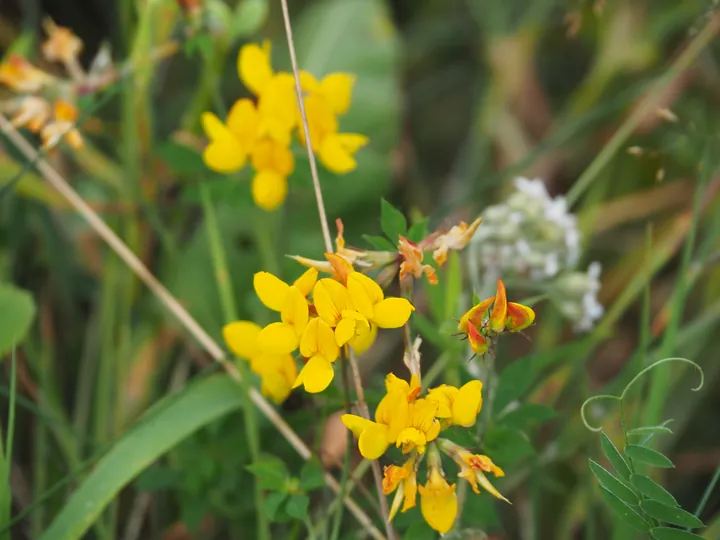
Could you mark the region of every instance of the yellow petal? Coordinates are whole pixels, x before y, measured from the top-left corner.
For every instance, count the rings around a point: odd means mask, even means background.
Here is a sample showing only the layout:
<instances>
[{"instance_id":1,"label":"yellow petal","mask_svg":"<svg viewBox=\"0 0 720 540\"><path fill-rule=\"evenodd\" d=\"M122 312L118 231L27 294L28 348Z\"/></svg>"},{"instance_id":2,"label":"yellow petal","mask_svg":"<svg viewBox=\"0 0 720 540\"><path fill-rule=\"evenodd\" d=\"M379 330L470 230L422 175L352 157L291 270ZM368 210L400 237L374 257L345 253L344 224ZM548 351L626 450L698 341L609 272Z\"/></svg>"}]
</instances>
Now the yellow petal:
<instances>
[{"instance_id":1,"label":"yellow petal","mask_svg":"<svg viewBox=\"0 0 720 540\"><path fill-rule=\"evenodd\" d=\"M305 328L301 337L299 346L302 356L309 358L318 353L318 326L321 321L319 318L312 318L310 320Z\"/></svg>"},{"instance_id":2,"label":"yellow petal","mask_svg":"<svg viewBox=\"0 0 720 540\"><path fill-rule=\"evenodd\" d=\"M319 316L330 326L334 328L340 320L342 310L347 308L349 300L347 290L341 284L334 280L327 278L323 278L317 282L313 290L313 303Z\"/></svg>"},{"instance_id":3,"label":"yellow petal","mask_svg":"<svg viewBox=\"0 0 720 540\"><path fill-rule=\"evenodd\" d=\"M277 404L283 403L287 398L291 391L292 387L281 373L267 373L261 376L261 391L262 395L269 397Z\"/></svg>"},{"instance_id":4,"label":"yellow petal","mask_svg":"<svg viewBox=\"0 0 720 540\"><path fill-rule=\"evenodd\" d=\"M408 382L398 377L393 373L389 373L385 379L385 385L387 393L395 392L408 393L410 389L410 386Z\"/></svg>"},{"instance_id":5,"label":"yellow petal","mask_svg":"<svg viewBox=\"0 0 720 540\"><path fill-rule=\"evenodd\" d=\"M341 347L347 343L354 337L356 322L354 319L342 318L338 323L335 329L335 340L337 345Z\"/></svg>"},{"instance_id":6,"label":"yellow petal","mask_svg":"<svg viewBox=\"0 0 720 540\"><path fill-rule=\"evenodd\" d=\"M355 154L359 149L365 146L369 143L369 138L365 135L353 133L338 133L337 136L341 145L351 154Z\"/></svg>"},{"instance_id":7,"label":"yellow petal","mask_svg":"<svg viewBox=\"0 0 720 540\"><path fill-rule=\"evenodd\" d=\"M421 501L420 505L423 517L430 526L441 534L447 533L452 527L456 518L458 509L458 504L457 497L455 493L455 484L448 486L445 482L446 487L442 487L435 489L430 489L426 486L419 486Z\"/></svg>"},{"instance_id":8,"label":"yellow petal","mask_svg":"<svg viewBox=\"0 0 720 540\"><path fill-rule=\"evenodd\" d=\"M318 148L318 156L325 167L330 171L337 174L345 174L352 171L357 167L357 163L351 152L346 149L336 134L326 135L319 143Z\"/></svg>"},{"instance_id":9,"label":"yellow petal","mask_svg":"<svg viewBox=\"0 0 720 540\"><path fill-rule=\"evenodd\" d=\"M377 337L378 330L378 326L372 323L367 330L360 332L356 331L354 338L350 340L349 344L359 356L370 348L374 343Z\"/></svg>"},{"instance_id":10,"label":"yellow petal","mask_svg":"<svg viewBox=\"0 0 720 540\"><path fill-rule=\"evenodd\" d=\"M408 453L415 450L421 454L424 453L427 442L425 435L423 432L413 427L409 427L402 430L398 435L396 443L397 447L402 449L402 453Z\"/></svg>"},{"instance_id":11,"label":"yellow petal","mask_svg":"<svg viewBox=\"0 0 720 540\"><path fill-rule=\"evenodd\" d=\"M228 129L215 114L208 112L204 112L201 116L201 123L207 137L211 140L213 140L231 135Z\"/></svg>"},{"instance_id":12,"label":"yellow petal","mask_svg":"<svg viewBox=\"0 0 720 540\"><path fill-rule=\"evenodd\" d=\"M381 328L398 328L404 325L408 320L414 308L407 299L391 297L383 300L374 306L374 313L373 322Z\"/></svg>"},{"instance_id":13,"label":"yellow petal","mask_svg":"<svg viewBox=\"0 0 720 540\"><path fill-rule=\"evenodd\" d=\"M350 299L353 305L357 311L367 318L372 320L374 315L374 305L383 299L383 294L382 290L377 283L370 278L358 272L351 272L347 278L347 288Z\"/></svg>"},{"instance_id":14,"label":"yellow petal","mask_svg":"<svg viewBox=\"0 0 720 540\"><path fill-rule=\"evenodd\" d=\"M247 88L257 95L261 93L273 76L273 71L270 64L269 51L265 50L256 44L252 43L242 47L238 56L238 73L241 80Z\"/></svg>"},{"instance_id":15,"label":"yellow petal","mask_svg":"<svg viewBox=\"0 0 720 540\"><path fill-rule=\"evenodd\" d=\"M535 319L535 312L530 307L520 304L512 302L508 302L508 315L507 328L513 332L522 330L532 325Z\"/></svg>"},{"instance_id":16,"label":"yellow petal","mask_svg":"<svg viewBox=\"0 0 720 540\"><path fill-rule=\"evenodd\" d=\"M309 311L307 301L303 295L297 287L292 286L288 289L281 313L281 318L282 322L293 327L299 341L299 339L308 323L309 317Z\"/></svg>"},{"instance_id":17,"label":"yellow petal","mask_svg":"<svg viewBox=\"0 0 720 540\"><path fill-rule=\"evenodd\" d=\"M260 349L257 342L261 327L255 323L250 321L236 321L226 325L222 331L224 339L229 349L238 357L248 360L260 354Z\"/></svg>"},{"instance_id":18,"label":"yellow petal","mask_svg":"<svg viewBox=\"0 0 720 540\"><path fill-rule=\"evenodd\" d=\"M291 355L287 354L281 355L275 355L263 354L252 358L251 363L251 369L256 373L260 375L262 380L261 387L262 394L271 398L274 402L279 403L285 400L290 393L292 388L292 384L295 380L297 376L297 368Z\"/></svg>"},{"instance_id":19,"label":"yellow petal","mask_svg":"<svg viewBox=\"0 0 720 540\"><path fill-rule=\"evenodd\" d=\"M246 161L246 156L235 142L230 140L217 140L208 145L203 152L203 160L207 167L217 172L224 173L234 172L242 168Z\"/></svg>"},{"instance_id":20,"label":"yellow petal","mask_svg":"<svg viewBox=\"0 0 720 540\"><path fill-rule=\"evenodd\" d=\"M376 423L371 423L362 433L359 438L358 446L361 454L365 459L377 459L382 456L388 446L387 435L388 427L384 425Z\"/></svg>"},{"instance_id":21,"label":"yellow petal","mask_svg":"<svg viewBox=\"0 0 720 540\"><path fill-rule=\"evenodd\" d=\"M292 284L297 287L306 298L312 290L314 286L317 281L318 275L318 270L315 268L310 268L302 274L297 280Z\"/></svg>"},{"instance_id":22,"label":"yellow petal","mask_svg":"<svg viewBox=\"0 0 720 540\"><path fill-rule=\"evenodd\" d=\"M350 414L345 414L341 416L341 420L346 427L357 437L360 437L363 431L375 423L372 421L356 415Z\"/></svg>"},{"instance_id":23,"label":"yellow petal","mask_svg":"<svg viewBox=\"0 0 720 540\"><path fill-rule=\"evenodd\" d=\"M299 75L301 87L304 92L309 93L318 92L320 89L320 84L314 76L310 73L303 70L299 70Z\"/></svg>"},{"instance_id":24,"label":"yellow petal","mask_svg":"<svg viewBox=\"0 0 720 540\"><path fill-rule=\"evenodd\" d=\"M260 171L253 177L251 189L253 198L256 205L265 210L270 211L274 210L282 204L286 198L288 189L287 178L274 171Z\"/></svg>"},{"instance_id":25,"label":"yellow petal","mask_svg":"<svg viewBox=\"0 0 720 540\"><path fill-rule=\"evenodd\" d=\"M335 334L332 328L323 321L319 319L312 319L314 320L318 320L318 326L317 345L319 354L320 354L330 362L334 362L340 356L340 349L336 341Z\"/></svg>"},{"instance_id":26,"label":"yellow petal","mask_svg":"<svg viewBox=\"0 0 720 540\"><path fill-rule=\"evenodd\" d=\"M294 170L294 158L290 148L272 139L268 138L259 142L253 149L251 159L253 167L258 171L273 171L283 176L287 176Z\"/></svg>"},{"instance_id":27,"label":"yellow petal","mask_svg":"<svg viewBox=\"0 0 720 540\"><path fill-rule=\"evenodd\" d=\"M476 422L477 416L482 406L482 382L478 380L474 380L467 383L460 388L452 404L453 414L453 423L465 427L472 427Z\"/></svg>"},{"instance_id":28,"label":"yellow petal","mask_svg":"<svg viewBox=\"0 0 720 540\"><path fill-rule=\"evenodd\" d=\"M352 90L355 80L355 76L344 73L331 73L321 80L320 87L323 95L328 102L334 112L341 115L346 113L350 107Z\"/></svg>"},{"instance_id":29,"label":"yellow petal","mask_svg":"<svg viewBox=\"0 0 720 540\"><path fill-rule=\"evenodd\" d=\"M493 308L490 317L489 328L494 332L502 332L505 328L507 317L507 303L506 290L503 281L498 278L497 291Z\"/></svg>"},{"instance_id":30,"label":"yellow petal","mask_svg":"<svg viewBox=\"0 0 720 540\"><path fill-rule=\"evenodd\" d=\"M254 289L261 302L267 307L274 311L280 312L284 305L290 286L269 272L262 271L255 273L253 281Z\"/></svg>"},{"instance_id":31,"label":"yellow petal","mask_svg":"<svg viewBox=\"0 0 720 540\"><path fill-rule=\"evenodd\" d=\"M314 356L305 364L293 386L296 387L303 384L306 391L310 393L318 393L324 391L332 381L334 377L334 373L332 365L328 360L321 356Z\"/></svg>"},{"instance_id":32,"label":"yellow petal","mask_svg":"<svg viewBox=\"0 0 720 540\"><path fill-rule=\"evenodd\" d=\"M262 329L258 337L258 342L262 351L269 354L290 354L298 347L299 341L298 337L293 326L281 322L277 322L269 325Z\"/></svg>"},{"instance_id":33,"label":"yellow petal","mask_svg":"<svg viewBox=\"0 0 720 540\"><path fill-rule=\"evenodd\" d=\"M245 149L249 151L253 148L257 139L260 119L253 102L248 99L241 99L236 101L229 111L227 119L227 127L239 140Z\"/></svg>"},{"instance_id":34,"label":"yellow petal","mask_svg":"<svg viewBox=\"0 0 720 540\"><path fill-rule=\"evenodd\" d=\"M258 102L258 109L263 119L273 119L272 123L268 124L269 135L286 146L289 144L289 133L297 125L298 111L294 78L292 74L286 73L279 73L271 78L267 83L260 94Z\"/></svg>"}]
</instances>

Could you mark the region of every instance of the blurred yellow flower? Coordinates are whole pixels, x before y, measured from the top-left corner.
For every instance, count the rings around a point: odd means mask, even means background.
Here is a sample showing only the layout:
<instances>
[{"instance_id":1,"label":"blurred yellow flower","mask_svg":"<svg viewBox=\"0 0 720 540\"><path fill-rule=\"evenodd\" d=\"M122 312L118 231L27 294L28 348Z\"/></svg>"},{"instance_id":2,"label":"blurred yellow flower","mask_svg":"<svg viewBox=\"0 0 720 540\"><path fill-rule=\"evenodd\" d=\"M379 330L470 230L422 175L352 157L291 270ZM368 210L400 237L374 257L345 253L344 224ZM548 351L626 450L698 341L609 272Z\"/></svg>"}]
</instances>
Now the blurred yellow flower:
<instances>
[{"instance_id":1,"label":"blurred yellow flower","mask_svg":"<svg viewBox=\"0 0 720 540\"><path fill-rule=\"evenodd\" d=\"M43 71L35 67L24 58L16 54L10 54L0 65L0 83L8 87L15 92L26 93L35 93L40 90L42 86L52 80L52 77Z\"/></svg>"},{"instance_id":2,"label":"blurred yellow flower","mask_svg":"<svg viewBox=\"0 0 720 540\"><path fill-rule=\"evenodd\" d=\"M271 398L274 402L279 404L285 400L292 390L292 385L297 376L297 368L291 354L282 354L278 355L264 353L259 346L258 337L261 331L261 327L252 321L235 321L223 327L223 337L228 347L237 357L249 361L251 370L261 377L261 390L262 394Z\"/></svg>"},{"instance_id":3,"label":"blurred yellow flower","mask_svg":"<svg viewBox=\"0 0 720 540\"><path fill-rule=\"evenodd\" d=\"M357 166L354 156L359 149L367 145L369 139L364 135L352 133L339 133L339 123L329 103L318 95L312 94L304 99L311 140L314 148L320 160L327 169L337 174L344 174L354 170ZM300 124L300 140L305 143L304 127Z\"/></svg>"},{"instance_id":4,"label":"blurred yellow flower","mask_svg":"<svg viewBox=\"0 0 720 540\"><path fill-rule=\"evenodd\" d=\"M26 96L21 102L11 121L14 127L18 128L25 126L32 132L39 132L51 116L51 109L50 105L44 98L33 96Z\"/></svg>"},{"instance_id":5,"label":"blurred yellow flower","mask_svg":"<svg viewBox=\"0 0 720 540\"><path fill-rule=\"evenodd\" d=\"M48 149L55 147L63 137L72 148L78 149L83 146L83 140L81 134L75 127L75 123L78 117L78 111L74 105L68 102L61 100L57 100L54 105L53 112L53 119L44 126L40 133L43 142L41 147Z\"/></svg>"},{"instance_id":6,"label":"blurred yellow flower","mask_svg":"<svg viewBox=\"0 0 720 540\"><path fill-rule=\"evenodd\" d=\"M76 63L83 46L82 40L78 37L68 28L56 25L52 20L47 19L42 23L49 38L42 45L42 52L45 58L51 62L60 62L67 65Z\"/></svg>"}]
</instances>

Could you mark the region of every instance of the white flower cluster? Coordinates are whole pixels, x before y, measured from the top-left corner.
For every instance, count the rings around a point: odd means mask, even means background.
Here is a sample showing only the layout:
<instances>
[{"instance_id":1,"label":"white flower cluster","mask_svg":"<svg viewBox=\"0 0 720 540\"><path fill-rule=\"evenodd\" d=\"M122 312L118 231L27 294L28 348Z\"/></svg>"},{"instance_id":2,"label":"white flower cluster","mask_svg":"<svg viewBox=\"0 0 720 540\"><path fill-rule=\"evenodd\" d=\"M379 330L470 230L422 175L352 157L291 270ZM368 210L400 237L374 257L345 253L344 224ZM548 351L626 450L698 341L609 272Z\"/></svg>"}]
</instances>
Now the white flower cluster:
<instances>
[{"instance_id":1,"label":"white flower cluster","mask_svg":"<svg viewBox=\"0 0 720 540\"><path fill-rule=\"evenodd\" d=\"M514 183L516 189L505 202L487 207L482 216L483 221L473 238L471 249L473 261L486 276L508 278L514 277L527 279L553 290L552 298L564 315L573 320L577 331L588 331L604 311L598 300L600 263L593 263L586 274L574 270L581 256L581 237L576 216L570 212L564 197L551 197L541 179L517 178Z\"/></svg>"}]
</instances>

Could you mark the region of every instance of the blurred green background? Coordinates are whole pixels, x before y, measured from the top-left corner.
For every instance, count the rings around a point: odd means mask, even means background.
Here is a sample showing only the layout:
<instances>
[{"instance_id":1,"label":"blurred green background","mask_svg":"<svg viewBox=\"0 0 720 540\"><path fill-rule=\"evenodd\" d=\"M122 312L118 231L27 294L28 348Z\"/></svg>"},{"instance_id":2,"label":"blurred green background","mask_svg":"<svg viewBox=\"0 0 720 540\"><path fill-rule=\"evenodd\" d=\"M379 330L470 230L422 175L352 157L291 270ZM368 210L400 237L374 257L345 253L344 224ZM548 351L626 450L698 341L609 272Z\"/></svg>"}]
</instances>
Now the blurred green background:
<instances>
[{"instance_id":1,"label":"blurred green background","mask_svg":"<svg viewBox=\"0 0 720 540\"><path fill-rule=\"evenodd\" d=\"M595 259L604 265L599 299L607 311L593 331L577 336L551 303L537 303L538 322L526 340L516 337L497 354L498 388L485 424L485 445L508 474L498 485L514 506L497 503L486 494L466 497L455 538L532 539L587 539L648 537L625 527L604 505L586 458L602 459L599 436L583 428L578 412L583 401L596 393L617 393L643 367L663 357L682 356L700 363L707 377L702 392L693 393L697 375L685 366L660 368L644 391L635 390L626 406L632 416L657 423L671 417L673 434L661 437L656 447L674 460L676 468L652 474L691 513L707 494L702 515L706 540L720 539L720 490L706 490L720 464L718 335L720 331L720 216L718 143L720 75L716 29L716 3L708 0L507 1L469 0L308 0L289 2L300 66L318 76L338 70L358 75L351 108L341 129L368 135L371 143L358 154L358 170L341 177L319 170L329 221L342 218L348 243L365 247L362 234L380 234L380 196L394 203L413 223L428 217L431 230L445 222L468 221L507 196L515 176L541 177L552 195L567 194L583 233L582 270ZM15 409L12 460L4 459L5 480L0 528L8 539L40 538L107 450L125 440L140 471L92 523L86 538L256 538L256 518L242 408L231 386L199 387L220 370L122 262L4 138L0 147L0 187L23 175L0 199L0 402L5 436L9 410ZM271 215L253 206L248 172L229 178L211 172L202 164L199 115L248 94L236 77L236 54L242 43L271 39L275 69L290 69L279 2L262 0L25 1L0 4L0 52L21 54L47 70L39 54L44 16L72 29L86 42L82 61L89 66L103 42L110 44L114 65L130 67L118 83L80 98L86 148L50 155L51 162L219 343L225 321L212 264L200 186L210 194L225 249L240 318L266 323L272 319L252 292L252 274L262 268L293 280L300 269L285 253L321 258L323 245L306 154L298 144L287 204ZM419 292L418 307L427 317L414 328L424 337L423 365L448 383L468 379L466 354L437 330L471 303L473 277L465 255L441 271L439 289ZM279 411L337 475L341 459L327 448L344 441L344 432L325 427L325 419L345 406L340 390L333 388L315 399L296 391ZM402 337L388 332L362 360L369 403L378 403L385 372L402 370ZM262 449L284 460L290 476L300 476L303 462L270 424L260 417ZM400 538L434 538L416 510L395 518ZM170 450L145 461L151 422L170 408L159 432ZM308 515L322 525L334 493L313 488ZM621 434L618 410L607 404L592 412L613 439ZM308 534L299 520L277 518L272 538L302 538ZM379 527L370 474L353 494ZM508 419L499 412L514 400L546 407ZM362 529L347 512L341 526L341 538L364 538ZM518 301L537 292L518 281L510 296ZM168 43L178 44L172 55L157 61L152 54ZM672 62L689 50L688 60L680 67ZM14 365L9 351L20 334Z\"/></svg>"}]
</instances>

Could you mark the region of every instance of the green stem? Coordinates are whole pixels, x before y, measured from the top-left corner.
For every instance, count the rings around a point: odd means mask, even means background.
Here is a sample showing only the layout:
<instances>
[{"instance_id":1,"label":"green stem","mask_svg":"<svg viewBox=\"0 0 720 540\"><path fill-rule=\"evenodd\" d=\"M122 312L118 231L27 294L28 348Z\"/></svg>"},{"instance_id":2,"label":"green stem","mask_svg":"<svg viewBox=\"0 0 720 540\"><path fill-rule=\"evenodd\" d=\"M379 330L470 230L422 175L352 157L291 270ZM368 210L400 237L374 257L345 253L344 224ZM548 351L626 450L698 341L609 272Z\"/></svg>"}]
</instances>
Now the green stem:
<instances>
[{"instance_id":1,"label":"green stem","mask_svg":"<svg viewBox=\"0 0 720 540\"><path fill-rule=\"evenodd\" d=\"M257 210L262 213L262 217L258 220L259 225L254 228L258 250L263 268L276 276L280 274L280 265L277 257L275 227L275 219L265 211Z\"/></svg>"},{"instance_id":2,"label":"green stem","mask_svg":"<svg viewBox=\"0 0 720 540\"><path fill-rule=\"evenodd\" d=\"M341 501L345 498L347 492L351 466L350 455L353 441L352 434L348 429L347 436L347 451L345 452L340 489L337 499ZM345 410L347 414L351 414L351 387L348 366L348 361L344 356L341 360L342 381L345 400ZM339 504L336 509L330 539L335 540L339 539L340 528L344 511L344 504Z\"/></svg>"},{"instance_id":3,"label":"green stem","mask_svg":"<svg viewBox=\"0 0 720 540\"><path fill-rule=\"evenodd\" d=\"M694 514L698 518L704 509L715 487L720 479L720 464L716 469L712 479L706 488L701 500ZM686 530L690 531L691 527Z\"/></svg>"},{"instance_id":4,"label":"green stem","mask_svg":"<svg viewBox=\"0 0 720 540\"><path fill-rule=\"evenodd\" d=\"M215 273L216 282L225 320L229 322L238 318L232 285L229 274L226 254L210 195L205 183L200 183L200 191L211 257ZM237 363L241 376L241 386L244 403L244 424L252 461L258 461L260 451L260 437L255 408L250 399L250 378L249 367L245 360ZM270 540L270 527L265 513L264 496L259 483L254 481L255 491L255 503L258 525L258 538L265 540Z\"/></svg>"}]
</instances>

